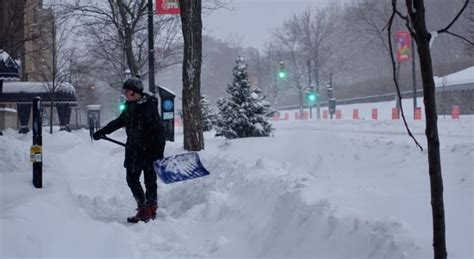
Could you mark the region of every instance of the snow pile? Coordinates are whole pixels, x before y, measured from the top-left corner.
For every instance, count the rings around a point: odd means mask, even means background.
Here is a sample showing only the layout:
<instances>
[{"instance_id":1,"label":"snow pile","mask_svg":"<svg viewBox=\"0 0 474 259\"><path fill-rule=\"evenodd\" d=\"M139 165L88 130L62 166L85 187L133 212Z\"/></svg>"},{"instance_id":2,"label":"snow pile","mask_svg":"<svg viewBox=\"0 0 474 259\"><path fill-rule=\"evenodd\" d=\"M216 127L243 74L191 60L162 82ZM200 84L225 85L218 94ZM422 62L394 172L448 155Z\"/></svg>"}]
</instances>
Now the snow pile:
<instances>
[{"instance_id":1,"label":"snow pile","mask_svg":"<svg viewBox=\"0 0 474 259\"><path fill-rule=\"evenodd\" d=\"M0 60L1 60L6 63L7 61L10 57L7 53L8 52L6 52L2 49L0 49Z\"/></svg>"},{"instance_id":2,"label":"snow pile","mask_svg":"<svg viewBox=\"0 0 474 259\"><path fill-rule=\"evenodd\" d=\"M432 257L431 214L427 154L418 150L406 134L401 121L370 121L328 120L324 121L278 121L274 137L227 140L213 137L214 132L206 133L206 150L200 152L201 160L212 175L188 181L167 185L159 183L159 201L158 218L150 223L127 224L125 218L134 212L135 204L125 181L125 171L122 166L124 149L106 141L91 142L87 130L43 135L44 156L43 189L34 189L31 183L31 167L27 158L32 135L24 136L8 129L0 139L0 234L0 257L104 257L147 258L231 257L238 258L258 257L275 258L303 257L318 258L419 258ZM473 194L472 172L474 149L472 126L474 118L466 116L459 120L439 120L446 209L448 251L450 258L472 258L473 228L472 218ZM426 147L423 122L415 122L412 129L419 141ZM165 155L182 153L182 142L167 144ZM119 130L110 137L123 141L126 134Z\"/></svg>"},{"instance_id":3,"label":"snow pile","mask_svg":"<svg viewBox=\"0 0 474 259\"><path fill-rule=\"evenodd\" d=\"M31 136L29 137L26 135L18 135L11 129L7 129L3 132L5 136L0 136L0 154L2 154L2 159L0 159L0 173L22 172L29 170L31 166L29 162L30 157L28 152L29 148L27 141L31 140Z\"/></svg>"}]
</instances>

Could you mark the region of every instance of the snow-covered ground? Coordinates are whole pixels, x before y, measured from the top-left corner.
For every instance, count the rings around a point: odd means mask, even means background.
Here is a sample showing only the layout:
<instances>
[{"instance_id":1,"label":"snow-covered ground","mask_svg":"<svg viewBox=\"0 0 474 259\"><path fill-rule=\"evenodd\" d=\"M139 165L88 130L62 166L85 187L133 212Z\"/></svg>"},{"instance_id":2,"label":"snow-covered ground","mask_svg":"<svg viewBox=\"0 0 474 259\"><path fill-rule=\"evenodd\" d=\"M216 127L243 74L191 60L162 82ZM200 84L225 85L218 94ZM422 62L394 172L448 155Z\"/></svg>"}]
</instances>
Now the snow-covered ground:
<instances>
[{"instance_id":1,"label":"snow-covered ground","mask_svg":"<svg viewBox=\"0 0 474 259\"><path fill-rule=\"evenodd\" d=\"M185 182L166 185L159 182L159 203L158 218L150 223L127 224L125 219L134 212L134 201L125 181L125 171L122 166L124 151L122 147L103 141L91 143L87 131L43 133L44 160L42 189L33 188L29 150L32 134L22 135L7 129L0 138L0 258L21 257L48 258L52 257L183 258L195 257L234 258L432 258L432 231L429 181L424 121L409 121L411 129L426 151L421 152L407 135L401 120L335 120L275 121L275 137L226 140L206 133L206 149L199 153L203 163L211 172L210 176ZM449 258L473 258L473 228L474 116L461 116L460 120L440 117L439 123L446 217L447 244ZM167 144L165 156L183 152L182 135L178 131L177 142ZM122 141L125 133L119 130L111 136Z\"/></svg>"}]
</instances>

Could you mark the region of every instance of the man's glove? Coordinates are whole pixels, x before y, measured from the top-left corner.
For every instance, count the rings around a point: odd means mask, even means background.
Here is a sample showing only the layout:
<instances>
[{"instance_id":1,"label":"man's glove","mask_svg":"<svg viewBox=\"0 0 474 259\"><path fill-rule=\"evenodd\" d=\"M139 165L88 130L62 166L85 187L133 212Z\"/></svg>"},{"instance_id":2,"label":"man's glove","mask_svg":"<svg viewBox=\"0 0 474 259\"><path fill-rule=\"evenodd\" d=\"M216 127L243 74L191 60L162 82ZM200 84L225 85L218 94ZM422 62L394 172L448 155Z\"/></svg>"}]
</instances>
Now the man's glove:
<instances>
[{"instance_id":1,"label":"man's glove","mask_svg":"<svg viewBox=\"0 0 474 259\"><path fill-rule=\"evenodd\" d=\"M99 140L105 137L105 133L104 135L101 130L97 130L99 131L94 132L92 137L93 137L94 140Z\"/></svg>"}]
</instances>

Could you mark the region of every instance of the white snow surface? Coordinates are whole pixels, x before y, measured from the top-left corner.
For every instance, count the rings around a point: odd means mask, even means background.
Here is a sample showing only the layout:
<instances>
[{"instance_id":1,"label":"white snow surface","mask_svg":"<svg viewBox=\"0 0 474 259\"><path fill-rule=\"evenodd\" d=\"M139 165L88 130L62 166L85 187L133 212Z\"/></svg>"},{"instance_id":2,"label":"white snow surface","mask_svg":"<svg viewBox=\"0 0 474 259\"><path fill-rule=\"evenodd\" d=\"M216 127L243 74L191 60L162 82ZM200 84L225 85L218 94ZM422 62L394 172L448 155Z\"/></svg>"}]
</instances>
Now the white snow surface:
<instances>
[{"instance_id":1,"label":"white snow surface","mask_svg":"<svg viewBox=\"0 0 474 259\"><path fill-rule=\"evenodd\" d=\"M199 152L202 162L212 174L202 178L166 185L159 182L159 206L157 219L148 223L128 224L126 218L134 213L135 204L126 182L123 164L124 149L107 141L91 142L87 131L43 133L43 189L35 189L32 184L32 168L28 158L32 139L31 133L22 135L7 129L0 138L0 258L30 257L35 258L71 257L86 258L350 258L433 258L430 192L424 121L408 121L412 130L425 149L422 153L407 135L401 120L366 120L338 120L276 121L275 136L229 140L214 137L212 132L205 134L206 149ZM460 120L439 117L441 161L443 174L448 258L473 258L473 205L474 117L462 115ZM183 153L182 133L178 133L176 142L166 144L165 156ZM124 131L120 130L110 136L124 141Z\"/></svg>"},{"instance_id":2,"label":"white snow surface","mask_svg":"<svg viewBox=\"0 0 474 259\"><path fill-rule=\"evenodd\" d=\"M17 110L12 108L8 108L0 107L0 112L4 112L17 113Z\"/></svg>"},{"instance_id":3,"label":"white snow surface","mask_svg":"<svg viewBox=\"0 0 474 259\"><path fill-rule=\"evenodd\" d=\"M453 85L463 84L474 83L474 65L463 70L447 75L443 77L439 77L435 76L434 79L436 87L448 86Z\"/></svg>"},{"instance_id":4,"label":"white snow surface","mask_svg":"<svg viewBox=\"0 0 474 259\"><path fill-rule=\"evenodd\" d=\"M21 82L4 82L3 89L3 93L19 93L23 92L28 93L46 93L52 86L52 82L29 82L23 81ZM62 92L75 93L75 87L69 83L65 82L62 82L57 84L55 91Z\"/></svg>"}]
</instances>

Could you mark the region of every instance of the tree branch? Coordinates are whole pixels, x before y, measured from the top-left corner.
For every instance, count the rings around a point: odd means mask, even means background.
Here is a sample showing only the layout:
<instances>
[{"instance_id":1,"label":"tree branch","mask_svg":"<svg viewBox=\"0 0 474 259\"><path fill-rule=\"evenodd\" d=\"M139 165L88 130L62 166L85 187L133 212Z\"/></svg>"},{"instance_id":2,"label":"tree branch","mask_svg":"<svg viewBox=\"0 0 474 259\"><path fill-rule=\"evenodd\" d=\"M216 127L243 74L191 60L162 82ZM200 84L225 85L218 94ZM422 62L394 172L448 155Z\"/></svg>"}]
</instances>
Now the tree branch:
<instances>
[{"instance_id":1,"label":"tree branch","mask_svg":"<svg viewBox=\"0 0 474 259\"><path fill-rule=\"evenodd\" d=\"M396 0L392 0L393 13L392 14L389 20L387 28L390 53L390 57L392 62L392 66L393 80L394 81L398 97L401 114L404 122L404 124L410 137L414 140L415 144L419 147L422 152L424 150L412 133L407 123L404 113L402 102L402 97L401 93L396 76L396 64L395 59L393 55L393 48L391 38L391 32L393 21L395 17L397 11L396 10Z\"/></svg>"},{"instance_id":2,"label":"tree branch","mask_svg":"<svg viewBox=\"0 0 474 259\"><path fill-rule=\"evenodd\" d=\"M456 21L461 15L466 8L469 2L469 0L466 0L463 6L456 16L455 17L447 27L443 29L437 31L439 35L439 33L444 33L446 32L447 33L450 28Z\"/></svg>"},{"instance_id":3,"label":"tree branch","mask_svg":"<svg viewBox=\"0 0 474 259\"><path fill-rule=\"evenodd\" d=\"M465 37L455 33L448 31L444 32L446 33L461 39L465 41L471 45L474 45L474 42L471 41Z\"/></svg>"}]
</instances>

